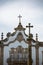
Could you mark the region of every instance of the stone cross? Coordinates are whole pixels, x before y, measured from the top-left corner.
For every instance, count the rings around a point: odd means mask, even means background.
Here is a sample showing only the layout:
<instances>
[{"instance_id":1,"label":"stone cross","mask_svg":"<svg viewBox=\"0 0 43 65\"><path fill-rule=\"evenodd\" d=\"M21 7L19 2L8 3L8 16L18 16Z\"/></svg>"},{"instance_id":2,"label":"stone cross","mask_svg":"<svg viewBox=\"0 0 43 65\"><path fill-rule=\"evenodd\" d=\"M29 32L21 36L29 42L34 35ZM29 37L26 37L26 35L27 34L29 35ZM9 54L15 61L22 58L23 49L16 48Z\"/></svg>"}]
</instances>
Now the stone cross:
<instances>
[{"instance_id":1,"label":"stone cross","mask_svg":"<svg viewBox=\"0 0 43 65\"><path fill-rule=\"evenodd\" d=\"M19 23L21 23L21 20L22 16L20 15L18 16L19 20Z\"/></svg>"},{"instance_id":2,"label":"stone cross","mask_svg":"<svg viewBox=\"0 0 43 65\"><path fill-rule=\"evenodd\" d=\"M28 26L25 27L29 28L29 36L30 34L30 28L34 27L30 25L30 22Z\"/></svg>"}]
</instances>

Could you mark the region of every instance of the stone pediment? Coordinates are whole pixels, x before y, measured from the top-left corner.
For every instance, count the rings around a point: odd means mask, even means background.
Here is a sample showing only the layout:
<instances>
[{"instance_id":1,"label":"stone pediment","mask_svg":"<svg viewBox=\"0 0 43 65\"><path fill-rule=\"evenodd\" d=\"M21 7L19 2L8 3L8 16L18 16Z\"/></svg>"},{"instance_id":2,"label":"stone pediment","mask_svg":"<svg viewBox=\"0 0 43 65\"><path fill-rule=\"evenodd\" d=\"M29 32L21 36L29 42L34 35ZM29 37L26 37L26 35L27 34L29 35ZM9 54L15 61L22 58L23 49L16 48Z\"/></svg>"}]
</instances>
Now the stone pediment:
<instances>
[{"instance_id":1,"label":"stone pediment","mask_svg":"<svg viewBox=\"0 0 43 65\"><path fill-rule=\"evenodd\" d=\"M21 22L19 22L19 25L15 28L13 29L18 30L25 30L25 29L21 24Z\"/></svg>"},{"instance_id":2,"label":"stone pediment","mask_svg":"<svg viewBox=\"0 0 43 65\"><path fill-rule=\"evenodd\" d=\"M23 40L26 41L28 37L29 36L25 36L27 35L23 32L25 31L18 31L20 30L16 31L16 32L13 36L11 35L5 39L7 41L4 41L4 44L7 44L11 42L12 43L16 41L16 40L20 42Z\"/></svg>"}]
</instances>

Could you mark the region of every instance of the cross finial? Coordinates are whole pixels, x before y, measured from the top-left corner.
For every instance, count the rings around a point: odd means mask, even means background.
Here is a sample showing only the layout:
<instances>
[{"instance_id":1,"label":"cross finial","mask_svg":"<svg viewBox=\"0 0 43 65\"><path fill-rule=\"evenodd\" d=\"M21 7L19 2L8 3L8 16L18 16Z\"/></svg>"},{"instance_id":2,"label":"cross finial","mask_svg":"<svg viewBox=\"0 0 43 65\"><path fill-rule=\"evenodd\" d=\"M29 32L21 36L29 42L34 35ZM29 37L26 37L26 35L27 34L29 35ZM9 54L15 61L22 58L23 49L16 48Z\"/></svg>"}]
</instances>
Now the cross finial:
<instances>
[{"instance_id":1,"label":"cross finial","mask_svg":"<svg viewBox=\"0 0 43 65\"><path fill-rule=\"evenodd\" d=\"M19 13L18 19L19 17L19 23L21 23L21 19L22 17Z\"/></svg>"},{"instance_id":2,"label":"cross finial","mask_svg":"<svg viewBox=\"0 0 43 65\"><path fill-rule=\"evenodd\" d=\"M34 27L32 26L31 25L29 22L28 26L25 27L29 28L29 36L30 34L30 28Z\"/></svg>"}]
</instances>

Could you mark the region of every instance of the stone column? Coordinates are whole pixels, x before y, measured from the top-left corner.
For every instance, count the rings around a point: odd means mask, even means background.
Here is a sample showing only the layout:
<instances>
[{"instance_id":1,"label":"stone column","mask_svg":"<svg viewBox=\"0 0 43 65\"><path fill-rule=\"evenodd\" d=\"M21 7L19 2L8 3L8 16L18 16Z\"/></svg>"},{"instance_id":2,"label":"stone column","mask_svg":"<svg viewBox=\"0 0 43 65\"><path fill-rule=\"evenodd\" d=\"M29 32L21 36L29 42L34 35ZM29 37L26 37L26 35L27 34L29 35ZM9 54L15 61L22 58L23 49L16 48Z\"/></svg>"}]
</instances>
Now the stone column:
<instances>
[{"instance_id":1,"label":"stone column","mask_svg":"<svg viewBox=\"0 0 43 65\"><path fill-rule=\"evenodd\" d=\"M1 38L1 65L3 65L3 63L4 57L3 59L4 54L4 50L3 39L3 33L2 31Z\"/></svg>"},{"instance_id":2,"label":"stone column","mask_svg":"<svg viewBox=\"0 0 43 65\"><path fill-rule=\"evenodd\" d=\"M36 33L36 65L39 65L39 48L38 39L38 35Z\"/></svg>"},{"instance_id":3,"label":"stone column","mask_svg":"<svg viewBox=\"0 0 43 65\"><path fill-rule=\"evenodd\" d=\"M42 65L43 65L43 50L42 52Z\"/></svg>"},{"instance_id":4,"label":"stone column","mask_svg":"<svg viewBox=\"0 0 43 65\"><path fill-rule=\"evenodd\" d=\"M28 46L28 54L27 65L29 65L29 44ZM29 43L29 41L27 42Z\"/></svg>"},{"instance_id":5,"label":"stone column","mask_svg":"<svg viewBox=\"0 0 43 65\"><path fill-rule=\"evenodd\" d=\"M2 65L2 55L1 50L2 52L1 48L2 49L0 44L0 65Z\"/></svg>"},{"instance_id":6,"label":"stone column","mask_svg":"<svg viewBox=\"0 0 43 65\"><path fill-rule=\"evenodd\" d=\"M36 45L36 65L39 65L39 47L40 46Z\"/></svg>"},{"instance_id":7,"label":"stone column","mask_svg":"<svg viewBox=\"0 0 43 65\"><path fill-rule=\"evenodd\" d=\"M31 33L28 40L29 48L28 46L29 56L29 62L28 60L29 64L27 65L32 65L32 46L31 42L32 44L32 39L33 35Z\"/></svg>"},{"instance_id":8,"label":"stone column","mask_svg":"<svg viewBox=\"0 0 43 65\"><path fill-rule=\"evenodd\" d=\"M3 65L3 47L1 43L0 48L0 65Z\"/></svg>"},{"instance_id":9,"label":"stone column","mask_svg":"<svg viewBox=\"0 0 43 65\"><path fill-rule=\"evenodd\" d=\"M31 41L28 43L30 43L29 46L29 65L32 65L32 52L31 45Z\"/></svg>"},{"instance_id":10,"label":"stone column","mask_svg":"<svg viewBox=\"0 0 43 65\"><path fill-rule=\"evenodd\" d=\"M3 65L3 63L4 57L3 59L4 53L3 55L4 51L4 47L2 45L2 53L1 51L2 55L2 65Z\"/></svg>"},{"instance_id":11,"label":"stone column","mask_svg":"<svg viewBox=\"0 0 43 65\"><path fill-rule=\"evenodd\" d=\"M28 49L28 53L29 55L28 56L27 65L32 65L32 54L31 45L31 41L29 39L28 44L29 44Z\"/></svg>"}]
</instances>

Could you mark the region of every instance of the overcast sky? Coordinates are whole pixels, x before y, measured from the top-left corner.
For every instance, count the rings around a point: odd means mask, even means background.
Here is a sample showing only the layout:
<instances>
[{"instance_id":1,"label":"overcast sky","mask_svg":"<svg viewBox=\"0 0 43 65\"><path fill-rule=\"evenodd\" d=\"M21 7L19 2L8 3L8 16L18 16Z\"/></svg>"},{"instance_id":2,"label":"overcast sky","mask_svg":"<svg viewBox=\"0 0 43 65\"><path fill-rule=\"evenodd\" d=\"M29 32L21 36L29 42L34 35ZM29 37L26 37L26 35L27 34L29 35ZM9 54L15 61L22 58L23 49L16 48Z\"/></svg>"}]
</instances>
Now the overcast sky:
<instances>
[{"instance_id":1,"label":"overcast sky","mask_svg":"<svg viewBox=\"0 0 43 65\"><path fill-rule=\"evenodd\" d=\"M17 26L19 22L18 17L19 13L22 17L21 22L24 27L26 27L27 24L28 26L28 23L32 23L30 24L34 26L32 30L31 28L31 31L34 35L33 35L34 37L37 32L38 33L39 39L40 40L42 40L43 42L43 0L0 0L0 39L1 37L1 32L5 33L4 34L4 38L8 31L9 32L13 32L15 27ZM28 29L26 29L26 33L28 34Z\"/></svg>"}]
</instances>

